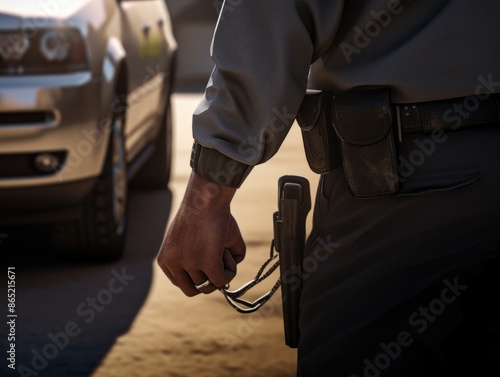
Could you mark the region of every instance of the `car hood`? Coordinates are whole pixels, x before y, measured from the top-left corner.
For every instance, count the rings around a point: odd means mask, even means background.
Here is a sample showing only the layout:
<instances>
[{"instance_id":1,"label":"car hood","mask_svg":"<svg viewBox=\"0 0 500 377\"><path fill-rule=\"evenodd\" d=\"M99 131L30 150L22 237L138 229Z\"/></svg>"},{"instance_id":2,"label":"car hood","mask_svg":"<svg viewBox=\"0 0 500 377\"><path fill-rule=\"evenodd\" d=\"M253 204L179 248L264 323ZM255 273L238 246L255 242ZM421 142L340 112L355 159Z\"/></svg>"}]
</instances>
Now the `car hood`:
<instances>
[{"instance_id":1,"label":"car hood","mask_svg":"<svg viewBox=\"0 0 500 377\"><path fill-rule=\"evenodd\" d=\"M0 15L7 15L22 18L32 18L36 17L49 18L66 18L74 14L87 5L96 0L57 0L51 1L29 0L17 0L13 1L2 1L0 4Z\"/></svg>"}]
</instances>

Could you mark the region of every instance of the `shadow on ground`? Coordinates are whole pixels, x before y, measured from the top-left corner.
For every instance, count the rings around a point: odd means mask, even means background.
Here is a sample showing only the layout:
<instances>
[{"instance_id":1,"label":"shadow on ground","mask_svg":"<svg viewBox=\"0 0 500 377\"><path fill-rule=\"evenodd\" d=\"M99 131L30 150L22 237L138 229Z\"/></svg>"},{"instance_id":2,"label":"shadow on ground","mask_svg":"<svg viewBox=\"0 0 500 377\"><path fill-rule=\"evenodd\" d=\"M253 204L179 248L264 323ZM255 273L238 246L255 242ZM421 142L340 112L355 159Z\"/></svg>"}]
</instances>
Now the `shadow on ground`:
<instances>
[{"instance_id":1,"label":"shadow on ground","mask_svg":"<svg viewBox=\"0 0 500 377\"><path fill-rule=\"evenodd\" d=\"M8 368L6 358L8 326L3 319L0 328L0 345L3 355L0 362L0 376L75 377L89 376L105 356L118 337L127 332L145 301L151 286L153 265L170 212L172 198L169 190L154 191L132 191L130 197L129 227L124 256L120 261L101 264L74 264L58 261L51 251L46 235L42 229L17 229L8 234L2 233L0 253L3 268L1 312L4 319L7 314L7 265L14 266L16 274L16 294L15 343L17 372Z\"/></svg>"}]
</instances>

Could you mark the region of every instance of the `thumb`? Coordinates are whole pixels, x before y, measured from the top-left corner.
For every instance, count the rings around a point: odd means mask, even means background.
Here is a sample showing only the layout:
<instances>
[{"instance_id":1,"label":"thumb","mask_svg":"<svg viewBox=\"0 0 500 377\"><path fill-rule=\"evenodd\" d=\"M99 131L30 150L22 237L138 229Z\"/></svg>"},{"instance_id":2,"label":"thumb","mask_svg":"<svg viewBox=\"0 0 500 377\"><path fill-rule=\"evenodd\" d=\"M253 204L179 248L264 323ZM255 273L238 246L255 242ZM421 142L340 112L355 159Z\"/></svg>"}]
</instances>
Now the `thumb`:
<instances>
[{"instance_id":1,"label":"thumb","mask_svg":"<svg viewBox=\"0 0 500 377\"><path fill-rule=\"evenodd\" d=\"M226 249L224 249L223 256L224 274L224 278L227 283L228 283L236 276L237 268L236 263L233 258L229 251Z\"/></svg>"},{"instance_id":2,"label":"thumb","mask_svg":"<svg viewBox=\"0 0 500 377\"><path fill-rule=\"evenodd\" d=\"M236 221L231 214L228 230L226 238L225 247L229 252L233 259L237 264L243 261L245 257L246 253L246 246L241 234L239 227Z\"/></svg>"}]
</instances>

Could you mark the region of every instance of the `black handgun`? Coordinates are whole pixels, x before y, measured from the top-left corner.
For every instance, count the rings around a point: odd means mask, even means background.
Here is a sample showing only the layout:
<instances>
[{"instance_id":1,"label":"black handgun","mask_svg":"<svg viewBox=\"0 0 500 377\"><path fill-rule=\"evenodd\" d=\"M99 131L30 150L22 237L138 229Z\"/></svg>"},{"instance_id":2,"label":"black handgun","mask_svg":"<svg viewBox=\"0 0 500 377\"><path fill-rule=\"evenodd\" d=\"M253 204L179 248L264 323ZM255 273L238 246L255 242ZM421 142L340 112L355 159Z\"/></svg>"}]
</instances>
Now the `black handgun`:
<instances>
[{"instance_id":1,"label":"black handgun","mask_svg":"<svg viewBox=\"0 0 500 377\"><path fill-rule=\"evenodd\" d=\"M278 211L274 213L274 245L279 254L280 264L280 273L284 322L285 344L294 349L298 346L299 334L298 320L299 316L299 305L302 283L302 262L304 258L306 235L305 225L307 216L311 208L310 188L308 180L303 177L288 175L280 178L278 184Z\"/></svg>"}]
</instances>

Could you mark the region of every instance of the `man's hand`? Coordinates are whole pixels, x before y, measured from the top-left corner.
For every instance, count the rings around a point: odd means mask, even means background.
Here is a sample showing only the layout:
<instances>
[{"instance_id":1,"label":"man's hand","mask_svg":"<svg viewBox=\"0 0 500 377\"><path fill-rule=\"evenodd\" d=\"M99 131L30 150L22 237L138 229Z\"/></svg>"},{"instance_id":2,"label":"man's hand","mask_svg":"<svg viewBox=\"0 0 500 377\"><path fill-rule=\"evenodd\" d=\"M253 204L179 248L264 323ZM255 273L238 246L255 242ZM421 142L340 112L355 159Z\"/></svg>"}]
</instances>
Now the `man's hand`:
<instances>
[{"instance_id":1,"label":"man's hand","mask_svg":"<svg viewBox=\"0 0 500 377\"><path fill-rule=\"evenodd\" d=\"M193 172L191 176L182 202L166 233L157 258L158 263L168 278L188 296L193 296L201 293L209 293L229 283L236 274L236 264L244 259L246 248L238 226L230 211L230 204L236 190L235 188L219 186L199 176ZM212 284L198 290L194 286L204 283L208 278Z\"/></svg>"}]
</instances>

